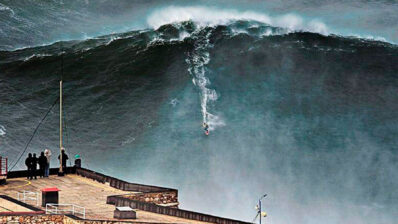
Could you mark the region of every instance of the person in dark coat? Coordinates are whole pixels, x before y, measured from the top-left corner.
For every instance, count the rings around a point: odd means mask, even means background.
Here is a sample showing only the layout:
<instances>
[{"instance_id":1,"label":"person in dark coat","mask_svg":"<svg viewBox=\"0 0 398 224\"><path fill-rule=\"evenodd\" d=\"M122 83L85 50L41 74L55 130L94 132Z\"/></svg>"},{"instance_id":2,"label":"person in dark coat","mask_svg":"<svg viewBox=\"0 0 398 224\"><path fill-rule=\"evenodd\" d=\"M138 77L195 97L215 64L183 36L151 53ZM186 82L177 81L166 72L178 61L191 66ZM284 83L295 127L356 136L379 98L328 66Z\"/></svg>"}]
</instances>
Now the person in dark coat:
<instances>
[{"instance_id":1,"label":"person in dark coat","mask_svg":"<svg viewBox=\"0 0 398 224\"><path fill-rule=\"evenodd\" d=\"M69 160L67 153L66 155L65 150L63 147L61 151L62 155L62 166L64 174L68 173L66 171L67 163L68 158ZM60 160L60 156L58 156L58 160Z\"/></svg>"},{"instance_id":2,"label":"person in dark coat","mask_svg":"<svg viewBox=\"0 0 398 224\"><path fill-rule=\"evenodd\" d=\"M27 166L28 176L27 174L27 179L32 179L32 154L30 153L29 152L28 156L25 161L25 165Z\"/></svg>"},{"instance_id":3,"label":"person in dark coat","mask_svg":"<svg viewBox=\"0 0 398 224\"><path fill-rule=\"evenodd\" d=\"M32 159L31 166L32 164L32 180L34 176L34 179L37 179L37 168L38 158L37 158L35 153L34 152Z\"/></svg>"},{"instance_id":4,"label":"person in dark coat","mask_svg":"<svg viewBox=\"0 0 398 224\"><path fill-rule=\"evenodd\" d=\"M80 155L75 155L75 163L74 167L82 168L81 167L81 159Z\"/></svg>"},{"instance_id":5,"label":"person in dark coat","mask_svg":"<svg viewBox=\"0 0 398 224\"><path fill-rule=\"evenodd\" d=\"M39 171L39 175L40 177L44 177L45 175L45 170L47 163L47 159L45 155L44 156L44 152L41 152L41 154L39 158L38 159L38 163L40 168Z\"/></svg>"}]
</instances>

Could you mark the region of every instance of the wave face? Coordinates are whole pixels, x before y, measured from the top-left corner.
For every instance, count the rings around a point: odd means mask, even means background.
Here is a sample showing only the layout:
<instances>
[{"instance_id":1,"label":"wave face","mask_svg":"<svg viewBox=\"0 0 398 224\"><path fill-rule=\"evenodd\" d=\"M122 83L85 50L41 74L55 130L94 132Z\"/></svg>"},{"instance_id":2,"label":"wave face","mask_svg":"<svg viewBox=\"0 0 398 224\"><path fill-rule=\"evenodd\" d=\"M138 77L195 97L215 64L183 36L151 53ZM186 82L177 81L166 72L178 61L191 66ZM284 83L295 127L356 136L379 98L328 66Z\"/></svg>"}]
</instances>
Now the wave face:
<instances>
[{"instance_id":1,"label":"wave face","mask_svg":"<svg viewBox=\"0 0 398 224\"><path fill-rule=\"evenodd\" d=\"M398 128L398 50L396 46L381 42L304 32L296 32L249 20L239 20L222 25L206 26L189 21L163 25L157 28L104 36L83 41L60 42L46 46L0 52L0 135L1 153L9 157L11 164L17 158L39 121L57 97L62 57L64 66L65 145L69 154L82 154L84 166L134 181L180 188L183 208L251 221L256 212L252 209L259 194L268 193L264 206L272 223L393 223L398 202L398 169L397 164ZM57 151L58 133L58 111L55 107L42 125L32 142L29 151L38 152L48 147ZM204 135L201 125L204 120L209 122L212 130L209 137ZM17 168L24 168L22 162Z\"/></svg>"}]
</instances>

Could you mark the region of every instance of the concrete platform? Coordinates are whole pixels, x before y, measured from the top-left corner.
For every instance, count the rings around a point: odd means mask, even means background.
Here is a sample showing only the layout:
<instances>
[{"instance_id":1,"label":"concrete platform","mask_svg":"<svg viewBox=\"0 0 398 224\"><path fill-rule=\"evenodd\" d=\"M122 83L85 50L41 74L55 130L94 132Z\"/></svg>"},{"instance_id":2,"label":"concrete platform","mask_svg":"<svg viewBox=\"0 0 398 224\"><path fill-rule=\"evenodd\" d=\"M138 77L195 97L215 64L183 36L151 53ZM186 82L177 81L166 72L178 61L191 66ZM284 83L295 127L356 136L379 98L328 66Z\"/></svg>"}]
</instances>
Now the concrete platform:
<instances>
[{"instance_id":1,"label":"concrete platform","mask_svg":"<svg viewBox=\"0 0 398 224\"><path fill-rule=\"evenodd\" d=\"M120 190L109 186L109 184L103 184L90 179L73 174L70 174L63 177L60 177L53 175L48 178L39 178L36 180L28 180L25 178L14 178L6 180L8 185L0 186L0 194L7 195L12 198L17 199L18 192L26 191L39 192L42 188L55 187L60 188L59 197L59 204L73 204L87 208L86 209L86 219L101 220L117 220L113 218L115 206L106 204L107 196L133 193ZM170 223L206 223L202 222L149 212L137 210L137 219L127 221L135 222ZM36 206L36 202L32 201L26 201L26 203L44 210L46 209L41 207L41 194L40 192L39 202L39 206ZM14 209L16 210L22 208L11 208L10 210ZM4 203L0 202L1 206Z\"/></svg>"},{"instance_id":2,"label":"concrete platform","mask_svg":"<svg viewBox=\"0 0 398 224\"><path fill-rule=\"evenodd\" d=\"M0 213L11 212L30 212L34 211L30 209L23 206L17 204L8 200L1 198L0 199Z\"/></svg>"}]
</instances>

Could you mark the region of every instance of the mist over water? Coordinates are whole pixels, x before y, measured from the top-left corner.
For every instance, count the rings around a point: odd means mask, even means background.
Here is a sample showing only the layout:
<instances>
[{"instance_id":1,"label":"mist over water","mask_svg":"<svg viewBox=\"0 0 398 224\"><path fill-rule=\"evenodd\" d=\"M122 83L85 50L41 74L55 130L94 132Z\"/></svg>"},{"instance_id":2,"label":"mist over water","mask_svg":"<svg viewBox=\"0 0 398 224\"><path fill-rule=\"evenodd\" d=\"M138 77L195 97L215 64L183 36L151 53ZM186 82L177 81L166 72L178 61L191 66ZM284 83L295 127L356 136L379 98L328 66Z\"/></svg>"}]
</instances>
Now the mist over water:
<instances>
[{"instance_id":1,"label":"mist over water","mask_svg":"<svg viewBox=\"0 0 398 224\"><path fill-rule=\"evenodd\" d=\"M142 19L147 28L123 33L115 33L86 40L57 43L46 46L0 52L0 140L1 154L8 156L11 162L15 161L40 119L57 97L61 55L64 55L65 133L65 145L70 155L79 154L83 156L83 166L134 182L178 188L181 208L250 221L255 215L254 207L260 194L268 193L263 206L268 215L265 221L271 223L394 223L398 213L398 169L397 164L398 128L398 91L398 46L389 43L334 35L336 26L316 17L308 18L282 8L287 5L305 12L316 5L307 6L303 3L271 1L267 7L279 9L279 15L253 11L249 3L245 6L237 2L230 3L231 8L216 13L217 4L209 3L210 7L178 6L157 7ZM48 147L56 151L58 142L58 109L54 108L39 130L28 150L36 152ZM209 122L211 129L210 136L204 136L202 126L203 121ZM333 6L338 9L344 4L338 2L319 6L324 11ZM23 43L14 40L10 48ZM233 9L234 4L242 8Z\"/></svg>"}]
</instances>

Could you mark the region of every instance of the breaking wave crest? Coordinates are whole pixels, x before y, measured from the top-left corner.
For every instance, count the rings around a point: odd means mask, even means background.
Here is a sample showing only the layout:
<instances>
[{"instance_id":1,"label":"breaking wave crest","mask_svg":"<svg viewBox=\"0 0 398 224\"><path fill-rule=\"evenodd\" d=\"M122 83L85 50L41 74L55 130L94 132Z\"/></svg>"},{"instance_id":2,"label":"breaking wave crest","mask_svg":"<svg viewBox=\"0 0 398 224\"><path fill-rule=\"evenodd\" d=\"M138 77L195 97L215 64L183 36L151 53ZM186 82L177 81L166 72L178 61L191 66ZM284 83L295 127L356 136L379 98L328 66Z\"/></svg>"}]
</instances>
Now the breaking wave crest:
<instances>
[{"instance_id":1,"label":"breaking wave crest","mask_svg":"<svg viewBox=\"0 0 398 224\"><path fill-rule=\"evenodd\" d=\"M280 16L272 17L265 14L248 11L240 12L236 10L220 9L196 6L192 7L178 7L173 6L165 8L156 11L149 16L147 20L148 25L156 29L163 25L175 23L179 23L185 21L192 21L201 26L208 26L225 25L230 23L233 21L243 20L256 21L270 25L287 29L291 32L294 31L306 31L315 32L323 34L329 34L328 28L325 24L318 20L314 19L308 21L297 15L293 14L288 14Z\"/></svg>"},{"instance_id":2,"label":"breaking wave crest","mask_svg":"<svg viewBox=\"0 0 398 224\"><path fill-rule=\"evenodd\" d=\"M9 11L7 12L11 13L12 16L15 15L15 12L9 7L5 5L0 3L0 11Z\"/></svg>"}]
</instances>

